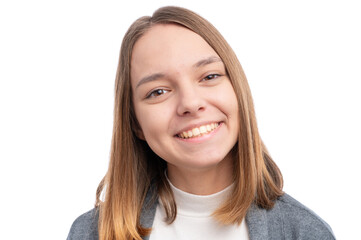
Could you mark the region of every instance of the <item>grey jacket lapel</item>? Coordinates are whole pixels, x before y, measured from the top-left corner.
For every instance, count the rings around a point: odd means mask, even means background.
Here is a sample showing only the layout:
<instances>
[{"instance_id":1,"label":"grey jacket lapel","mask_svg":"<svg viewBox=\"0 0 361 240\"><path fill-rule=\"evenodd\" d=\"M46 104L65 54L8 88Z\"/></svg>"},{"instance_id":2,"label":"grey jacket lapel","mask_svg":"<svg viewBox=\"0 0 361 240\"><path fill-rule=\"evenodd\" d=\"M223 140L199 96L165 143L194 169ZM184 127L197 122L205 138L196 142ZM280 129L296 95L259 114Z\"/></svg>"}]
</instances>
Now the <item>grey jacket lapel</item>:
<instances>
[{"instance_id":1,"label":"grey jacket lapel","mask_svg":"<svg viewBox=\"0 0 361 240\"><path fill-rule=\"evenodd\" d=\"M256 205L252 205L250 209L248 211L246 217L246 221L248 229L250 239L255 240L260 240L269 239L268 235L267 226L267 219L266 214L264 210L257 207Z\"/></svg>"},{"instance_id":2,"label":"grey jacket lapel","mask_svg":"<svg viewBox=\"0 0 361 240\"><path fill-rule=\"evenodd\" d=\"M147 193L144 204L143 205L140 218L140 222L143 227L147 228L151 228L153 224L155 216L158 200L156 192L156 188L153 184L153 186L151 186ZM143 240L149 240L149 235L143 237Z\"/></svg>"},{"instance_id":3,"label":"grey jacket lapel","mask_svg":"<svg viewBox=\"0 0 361 240\"><path fill-rule=\"evenodd\" d=\"M246 217L246 222L248 227L249 237L251 240L255 240L274 239L280 240L284 239L283 230L283 218L282 218L279 204L276 202L274 207L270 210L265 210L267 209L260 208L254 204L251 207L248 211Z\"/></svg>"}]
</instances>

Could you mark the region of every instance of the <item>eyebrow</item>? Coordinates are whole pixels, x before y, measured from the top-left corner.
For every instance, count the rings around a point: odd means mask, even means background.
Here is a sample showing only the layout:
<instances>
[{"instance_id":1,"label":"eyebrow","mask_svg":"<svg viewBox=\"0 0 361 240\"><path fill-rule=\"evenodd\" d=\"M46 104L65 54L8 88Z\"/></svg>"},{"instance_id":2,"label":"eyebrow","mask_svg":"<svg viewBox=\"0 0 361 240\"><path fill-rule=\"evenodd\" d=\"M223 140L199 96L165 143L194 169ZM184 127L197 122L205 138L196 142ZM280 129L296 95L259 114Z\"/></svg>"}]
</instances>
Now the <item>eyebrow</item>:
<instances>
[{"instance_id":1,"label":"eyebrow","mask_svg":"<svg viewBox=\"0 0 361 240\"><path fill-rule=\"evenodd\" d=\"M197 68L213 63L218 62L222 62L222 61L219 57L215 56L211 56L196 62L193 66L193 68ZM148 76L144 77L137 83L136 88L137 88L141 85L148 82L158 80L156 79L164 78L165 76L165 74L161 73L156 73Z\"/></svg>"},{"instance_id":2,"label":"eyebrow","mask_svg":"<svg viewBox=\"0 0 361 240\"><path fill-rule=\"evenodd\" d=\"M215 56L210 56L210 57L203 59L194 64L193 67L196 68L210 64L216 62L222 62L222 61L219 57Z\"/></svg>"},{"instance_id":3,"label":"eyebrow","mask_svg":"<svg viewBox=\"0 0 361 240\"><path fill-rule=\"evenodd\" d=\"M160 78L164 78L165 76L165 74L159 73L154 73L156 74L152 74L148 76L144 77L137 83L136 88L137 88L141 85L147 82L153 81L158 79Z\"/></svg>"}]
</instances>

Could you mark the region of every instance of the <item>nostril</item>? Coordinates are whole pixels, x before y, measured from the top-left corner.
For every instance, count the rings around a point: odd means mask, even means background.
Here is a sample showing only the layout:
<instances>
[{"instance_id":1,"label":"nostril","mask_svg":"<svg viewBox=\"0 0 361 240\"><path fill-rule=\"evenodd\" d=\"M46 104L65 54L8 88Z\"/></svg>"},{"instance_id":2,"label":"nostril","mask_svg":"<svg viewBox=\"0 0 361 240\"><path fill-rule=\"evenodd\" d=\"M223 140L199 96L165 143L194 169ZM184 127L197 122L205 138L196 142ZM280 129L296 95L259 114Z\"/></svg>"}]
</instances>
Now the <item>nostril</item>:
<instances>
[{"instance_id":1,"label":"nostril","mask_svg":"<svg viewBox=\"0 0 361 240\"><path fill-rule=\"evenodd\" d=\"M198 109L195 111L187 110L183 112L183 115L189 115L193 113L191 112L197 113L195 112L202 111L205 109L203 106L201 106L195 109Z\"/></svg>"},{"instance_id":2,"label":"nostril","mask_svg":"<svg viewBox=\"0 0 361 240\"><path fill-rule=\"evenodd\" d=\"M183 116L187 116L191 115L196 114L205 110L206 108L206 106L202 98L195 95L193 96L180 96L177 108L177 112L178 114Z\"/></svg>"}]
</instances>

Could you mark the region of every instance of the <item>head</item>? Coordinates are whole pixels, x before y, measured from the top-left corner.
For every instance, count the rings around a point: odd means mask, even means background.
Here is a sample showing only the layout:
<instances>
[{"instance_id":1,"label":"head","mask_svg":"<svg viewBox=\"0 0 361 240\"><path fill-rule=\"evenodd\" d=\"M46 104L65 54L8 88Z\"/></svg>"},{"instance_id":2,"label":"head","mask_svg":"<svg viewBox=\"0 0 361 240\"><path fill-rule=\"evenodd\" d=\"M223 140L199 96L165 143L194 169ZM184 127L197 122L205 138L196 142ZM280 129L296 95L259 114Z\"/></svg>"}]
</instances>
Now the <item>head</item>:
<instances>
[{"instance_id":1,"label":"head","mask_svg":"<svg viewBox=\"0 0 361 240\"><path fill-rule=\"evenodd\" d=\"M273 200L282 193L282 178L278 169L269 156L259 136L254 111L253 102L247 81L239 61L231 48L218 31L207 21L198 15L186 9L174 7L166 7L157 10L152 17L142 17L133 23L123 39L116 79L113 139L110 166L104 181L100 185L99 192L105 184L107 188L104 204L97 197L101 212L99 225L100 229L100 237L131 237L136 238L147 233L139 224L139 214L147 190L152 180L157 184L158 193L165 206L169 222L175 221L176 208L171 191L164 175L166 165L165 160L174 158L175 153L162 151L169 139L157 139L153 131L149 131L149 120L143 119L144 113L150 109L150 113L158 108L149 108L152 101L158 103L169 96L175 99L172 104L174 111L165 123L176 140L183 141L188 131L203 124L210 131L224 131L225 143L224 152L206 150L214 155L214 165L227 156L232 167L235 189L229 200L214 213L215 217L224 224L240 224L252 202L268 209L273 206ZM177 54L185 53L183 60L188 64L183 70L189 70L193 62L202 66L211 64L217 75L198 75L201 81L187 82L189 89L206 87L204 79L217 77L222 82L215 90L227 93L220 99L216 99L215 94L210 94L200 91L192 98L192 91L185 91L184 80L180 85L177 81L172 85L178 94L167 94L167 88L154 91L149 83L155 79L161 79L162 75L150 71L150 75L140 69L162 69L158 66L149 66L138 58L140 52L144 53L144 46L151 46L151 42L146 43L147 35L159 34L159 31L181 32L200 45L193 50L198 52L195 59L190 59L186 51L192 51L192 45ZM206 111L216 116L213 122L198 122L183 124L179 119L202 116ZM192 162L195 156L201 156L205 154L196 149L181 164L186 167L209 167L203 162ZM177 75L180 80L184 74L179 75L176 71L171 71L173 80ZM232 209L232 217L228 206L240 206ZM218 104L223 101L230 103L228 107L226 103ZM195 98L200 93L202 98ZM185 101L189 99L196 99L195 101ZM115 231L115 225L120 227Z\"/></svg>"}]
</instances>

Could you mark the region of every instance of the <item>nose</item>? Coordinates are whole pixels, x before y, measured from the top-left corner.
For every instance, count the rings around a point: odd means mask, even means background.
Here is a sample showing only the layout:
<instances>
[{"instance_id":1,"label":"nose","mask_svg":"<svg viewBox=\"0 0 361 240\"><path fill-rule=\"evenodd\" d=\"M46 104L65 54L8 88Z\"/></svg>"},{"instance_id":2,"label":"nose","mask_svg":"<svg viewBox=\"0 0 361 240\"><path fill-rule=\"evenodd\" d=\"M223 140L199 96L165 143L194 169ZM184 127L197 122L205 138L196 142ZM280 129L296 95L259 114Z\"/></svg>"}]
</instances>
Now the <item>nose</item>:
<instances>
[{"instance_id":1,"label":"nose","mask_svg":"<svg viewBox=\"0 0 361 240\"><path fill-rule=\"evenodd\" d=\"M178 100L177 110L177 114L181 116L191 116L196 115L205 110L206 105L205 102L206 102L201 93L202 92L198 90L196 86L188 86L187 88L179 89Z\"/></svg>"}]
</instances>

